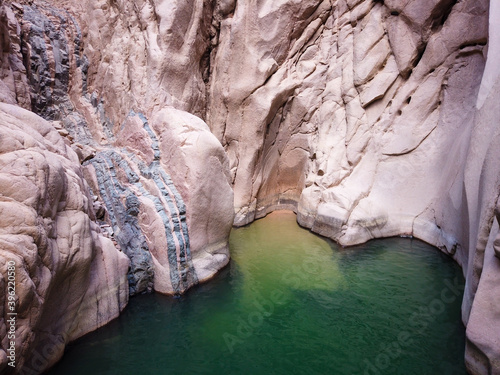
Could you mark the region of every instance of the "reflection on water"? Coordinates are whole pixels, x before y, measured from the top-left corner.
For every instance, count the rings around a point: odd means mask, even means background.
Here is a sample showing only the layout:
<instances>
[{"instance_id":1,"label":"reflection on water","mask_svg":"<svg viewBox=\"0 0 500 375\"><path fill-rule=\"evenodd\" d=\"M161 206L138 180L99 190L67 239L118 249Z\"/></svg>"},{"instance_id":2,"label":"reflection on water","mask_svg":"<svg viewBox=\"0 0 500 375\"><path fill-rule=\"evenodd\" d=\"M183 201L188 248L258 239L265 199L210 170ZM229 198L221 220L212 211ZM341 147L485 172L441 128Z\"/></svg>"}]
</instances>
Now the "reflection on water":
<instances>
[{"instance_id":1,"label":"reflection on water","mask_svg":"<svg viewBox=\"0 0 500 375\"><path fill-rule=\"evenodd\" d=\"M453 375L464 374L464 329L460 317L460 307L464 282L459 267L450 259L432 247L416 240L397 238L372 241L360 246L344 249L299 227L292 213L277 212L246 227L233 230L231 237L232 263L213 280L176 299L159 295L134 296L121 317L103 328L86 336L70 346L62 361L50 371L49 375L180 374L358 374Z\"/></svg>"}]
</instances>

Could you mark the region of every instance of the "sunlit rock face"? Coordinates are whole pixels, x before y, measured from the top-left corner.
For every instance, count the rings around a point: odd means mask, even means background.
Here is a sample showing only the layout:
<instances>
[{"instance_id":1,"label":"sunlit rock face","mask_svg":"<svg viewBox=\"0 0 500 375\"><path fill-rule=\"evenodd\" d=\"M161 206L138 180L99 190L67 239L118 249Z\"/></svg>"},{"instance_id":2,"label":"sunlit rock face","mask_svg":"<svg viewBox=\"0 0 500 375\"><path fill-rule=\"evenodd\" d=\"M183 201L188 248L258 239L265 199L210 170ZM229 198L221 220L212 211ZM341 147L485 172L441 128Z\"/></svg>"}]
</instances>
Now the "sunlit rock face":
<instances>
[{"instance_id":1,"label":"sunlit rock face","mask_svg":"<svg viewBox=\"0 0 500 375\"><path fill-rule=\"evenodd\" d=\"M484 1L409 1L405 2L345 1L334 2L312 0L238 4L233 14L221 22L218 47L211 79L208 124L224 145L230 158L235 191L236 225L245 224L277 207L296 207L299 223L347 245L363 242L371 238L399 234L414 234L452 249L459 239L451 237L439 229L444 211L459 208L462 194L463 169L467 155L477 94L485 62L484 53L488 32L488 4Z\"/></svg>"},{"instance_id":2,"label":"sunlit rock face","mask_svg":"<svg viewBox=\"0 0 500 375\"><path fill-rule=\"evenodd\" d=\"M301 225L348 246L378 237L410 234L435 245L458 260L467 278L463 311L467 332L467 363L471 374L500 374L500 305L494 301L500 284L498 226L494 211L499 197L498 71L499 46L495 2L466 0L384 0L295 0L242 2L229 0L93 1L56 0L8 3L1 5L0 101L28 109L48 120L77 155L90 193L92 221L99 224L101 233L131 261L127 275L130 294L153 290L174 294L210 277L229 261L227 239L232 224L243 225L276 209L294 209Z\"/></svg>"},{"instance_id":3,"label":"sunlit rock face","mask_svg":"<svg viewBox=\"0 0 500 375\"><path fill-rule=\"evenodd\" d=\"M468 324L467 362L471 373L498 373L500 369L499 345L500 323L495 319L500 309L491 299L499 285L499 264L494 251L493 240L497 231L493 211L499 192L498 149L496 142L499 104L497 86L498 30L488 30L488 1L300 1L237 3L229 14L222 14L209 88L208 123L229 154L235 196L236 225L243 225L277 208L295 209L300 224L348 246L373 238L397 235L412 235L431 243L453 256L463 267L468 280L463 307L464 322ZM486 58L491 66L483 76ZM490 20L494 20L496 12L491 11Z\"/></svg>"}]
</instances>

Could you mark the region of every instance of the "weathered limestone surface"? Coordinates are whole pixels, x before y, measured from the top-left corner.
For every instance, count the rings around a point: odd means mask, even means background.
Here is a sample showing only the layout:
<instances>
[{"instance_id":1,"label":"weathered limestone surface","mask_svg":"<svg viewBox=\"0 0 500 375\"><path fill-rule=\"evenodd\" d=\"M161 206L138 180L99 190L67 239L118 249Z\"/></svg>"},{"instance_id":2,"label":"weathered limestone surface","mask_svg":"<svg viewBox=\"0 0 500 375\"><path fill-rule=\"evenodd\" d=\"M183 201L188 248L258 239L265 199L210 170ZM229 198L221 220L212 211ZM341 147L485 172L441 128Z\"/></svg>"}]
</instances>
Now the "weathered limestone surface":
<instances>
[{"instance_id":1,"label":"weathered limestone surface","mask_svg":"<svg viewBox=\"0 0 500 375\"><path fill-rule=\"evenodd\" d=\"M476 104L476 113L469 152L465 170L465 185L467 208L462 217L468 218L469 234L467 268L467 283L462 311L467 328L466 359L471 374L500 374L500 306L496 297L500 292L500 234L499 230L500 214L499 188L500 184L500 129L498 125L500 113L499 99L500 87L500 68L497 62L500 54L500 25L495 21L500 15L500 3L491 1L490 11L488 57Z\"/></svg>"},{"instance_id":2,"label":"weathered limestone surface","mask_svg":"<svg viewBox=\"0 0 500 375\"><path fill-rule=\"evenodd\" d=\"M440 217L432 212L450 205L443 195L461 196L460 188L450 189L460 183L460 172L465 163L476 97L484 65L483 49L487 39L487 2L464 1L459 3L430 1L410 2L403 6L400 2L346 1L335 2L311 0L306 2L266 2L238 4L232 17L222 20L218 45L211 80L207 121L226 149L230 158L235 190L236 225L242 225L266 214L272 208L296 202L299 223L347 245L363 242L371 238L399 234L416 234L431 242L452 248L458 239L447 238L438 228Z\"/></svg>"},{"instance_id":3,"label":"weathered limestone surface","mask_svg":"<svg viewBox=\"0 0 500 375\"><path fill-rule=\"evenodd\" d=\"M464 322L468 325L467 365L471 373L500 373L499 305L494 299L500 275L492 246L486 247L499 191L498 148L495 143L498 120L498 87L491 72L484 75L480 99L486 103L480 109L476 105L486 57L495 71L498 54L494 35L488 44L488 1L321 1L237 3L234 13L222 20L216 54L210 78L207 121L228 152L235 193L236 225L244 225L276 208L293 208L297 213L299 223L344 245L353 245L373 238L397 235L413 235L435 245L451 255L462 265L467 279L463 309Z\"/></svg>"},{"instance_id":4,"label":"weathered limestone surface","mask_svg":"<svg viewBox=\"0 0 500 375\"><path fill-rule=\"evenodd\" d=\"M128 278L131 295L153 289L166 293L179 293L212 275L228 261L227 237L232 223L242 226L278 208L294 209L301 225L348 246L378 237L408 235L423 239L457 259L467 278L462 317L467 327L466 363L471 374L500 374L500 306L496 299L500 285L500 249L495 211L500 193L498 139L500 31L494 24L499 15L496 2L484 0L284 0L278 1L182 0L55 0L13 3L1 6L0 101L28 108L50 121L78 155L91 191L97 223L131 261Z\"/></svg>"}]
</instances>

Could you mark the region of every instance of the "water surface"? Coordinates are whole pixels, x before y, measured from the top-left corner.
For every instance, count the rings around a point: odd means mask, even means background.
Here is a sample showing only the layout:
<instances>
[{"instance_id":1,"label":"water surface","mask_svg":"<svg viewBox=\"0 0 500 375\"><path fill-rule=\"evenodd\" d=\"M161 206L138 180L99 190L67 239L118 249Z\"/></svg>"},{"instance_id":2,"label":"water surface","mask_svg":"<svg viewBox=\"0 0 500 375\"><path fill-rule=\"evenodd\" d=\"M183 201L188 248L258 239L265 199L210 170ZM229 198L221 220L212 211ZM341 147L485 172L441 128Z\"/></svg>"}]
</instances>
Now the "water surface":
<instances>
[{"instance_id":1,"label":"water surface","mask_svg":"<svg viewBox=\"0 0 500 375\"><path fill-rule=\"evenodd\" d=\"M211 281L192 290L179 299L155 294L134 297L119 319L71 344L63 358L48 374L52 375L231 374L304 374L455 375L466 374L463 360L465 336L460 316L460 307L464 282L460 268L450 259L434 248L418 240L395 238L373 241L360 246L344 249L299 227L292 213L277 212L246 227L233 230L230 241L232 259L229 266Z\"/></svg>"}]
</instances>

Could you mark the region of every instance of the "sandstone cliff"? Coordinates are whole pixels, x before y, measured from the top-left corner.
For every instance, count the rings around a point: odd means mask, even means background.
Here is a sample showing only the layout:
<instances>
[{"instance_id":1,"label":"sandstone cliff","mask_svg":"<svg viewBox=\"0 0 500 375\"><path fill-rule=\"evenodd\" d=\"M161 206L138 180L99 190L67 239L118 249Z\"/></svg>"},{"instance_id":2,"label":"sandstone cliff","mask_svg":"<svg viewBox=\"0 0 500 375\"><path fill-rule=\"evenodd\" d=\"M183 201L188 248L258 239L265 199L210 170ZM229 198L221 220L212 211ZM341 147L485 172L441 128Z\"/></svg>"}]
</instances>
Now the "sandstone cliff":
<instances>
[{"instance_id":1,"label":"sandstone cliff","mask_svg":"<svg viewBox=\"0 0 500 375\"><path fill-rule=\"evenodd\" d=\"M378 237L408 235L421 238L457 259L467 278L462 317L467 327L466 363L472 374L500 374L500 306L494 298L500 287L500 243L496 208L500 191L498 112L500 33L493 20L499 15L494 1L480 0L382 0L296 0L239 2L234 0L92 1L56 0L14 3L2 6L2 35L0 100L29 109L51 122L83 163L82 172L95 198L88 215L130 260L129 283L131 294L153 289L166 293L180 293L201 280L207 279L228 261L227 238L233 219L233 190L235 225L244 225L278 208L294 209L301 225L348 246Z\"/></svg>"}]
</instances>

